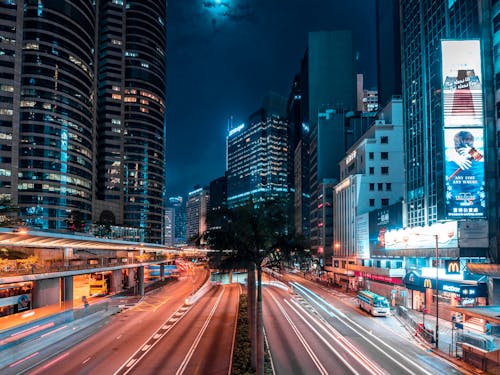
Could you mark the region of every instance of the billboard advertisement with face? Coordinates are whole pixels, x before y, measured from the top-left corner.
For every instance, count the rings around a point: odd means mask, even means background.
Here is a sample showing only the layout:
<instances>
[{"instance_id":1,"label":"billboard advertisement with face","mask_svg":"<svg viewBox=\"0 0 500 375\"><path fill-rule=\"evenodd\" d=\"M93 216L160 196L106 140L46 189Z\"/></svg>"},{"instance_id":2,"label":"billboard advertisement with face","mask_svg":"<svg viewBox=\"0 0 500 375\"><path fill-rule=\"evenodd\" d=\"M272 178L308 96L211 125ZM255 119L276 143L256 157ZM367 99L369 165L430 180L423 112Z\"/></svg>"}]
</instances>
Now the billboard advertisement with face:
<instances>
[{"instance_id":1,"label":"billboard advertisement with face","mask_svg":"<svg viewBox=\"0 0 500 375\"><path fill-rule=\"evenodd\" d=\"M483 128L446 128L444 131L445 148L446 202L446 210L448 218L481 218L485 216L486 197L485 194L485 178Z\"/></svg>"},{"instance_id":2,"label":"billboard advertisement with face","mask_svg":"<svg viewBox=\"0 0 500 375\"><path fill-rule=\"evenodd\" d=\"M460 127L483 126L483 103L482 86L481 63L480 44L479 40L442 40L442 69L443 91L443 105L444 127Z\"/></svg>"}]
</instances>

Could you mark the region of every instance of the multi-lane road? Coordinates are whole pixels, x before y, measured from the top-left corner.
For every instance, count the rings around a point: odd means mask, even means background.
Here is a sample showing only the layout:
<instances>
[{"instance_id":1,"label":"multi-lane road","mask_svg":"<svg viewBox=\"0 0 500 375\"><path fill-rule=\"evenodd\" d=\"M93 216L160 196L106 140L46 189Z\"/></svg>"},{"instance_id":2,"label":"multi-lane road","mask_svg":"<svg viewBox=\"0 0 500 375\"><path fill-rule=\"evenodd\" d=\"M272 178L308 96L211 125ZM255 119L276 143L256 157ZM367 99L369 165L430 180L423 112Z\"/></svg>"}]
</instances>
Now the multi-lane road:
<instances>
[{"instance_id":1,"label":"multi-lane road","mask_svg":"<svg viewBox=\"0 0 500 375\"><path fill-rule=\"evenodd\" d=\"M231 364L231 357L239 298L241 287L237 285L218 286L210 289L195 304L185 305L185 299L191 295L193 290L200 286L205 277L204 271L200 270L193 276L188 276L147 295L142 302L104 322L99 323L60 342L53 343L29 358L1 371L6 374L168 374L228 374Z\"/></svg>"},{"instance_id":2,"label":"multi-lane road","mask_svg":"<svg viewBox=\"0 0 500 375\"><path fill-rule=\"evenodd\" d=\"M335 291L330 288L322 288L317 284L300 278L288 276L288 280L293 289L293 293L278 287L266 287L264 294L264 316L265 328L275 368L276 374L371 374L375 375L390 374L426 375L443 374L459 374L463 372L428 351L416 342L413 336L400 327L400 322L394 317L373 317L358 309L352 296Z\"/></svg>"},{"instance_id":3,"label":"multi-lane road","mask_svg":"<svg viewBox=\"0 0 500 375\"><path fill-rule=\"evenodd\" d=\"M149 294L137 305L105 321L100 322L59 342L52 342L44 349L0 372L7 374L110 374L116 375L133 374L230 374L239 296L242 290L239 284L213 286L192 305L184 302L207 276L201 268L195 275L185 277ZM412 335L403 329L395 317L373 317L358 309L352 295L342 293L293 275L286 275L286 284L280 283L264 287L263 300L264 324L275 374L369 374L373 375L392 374L412 375L457 374L462 372L421 346Z\"/></svg>"}]
</instances>

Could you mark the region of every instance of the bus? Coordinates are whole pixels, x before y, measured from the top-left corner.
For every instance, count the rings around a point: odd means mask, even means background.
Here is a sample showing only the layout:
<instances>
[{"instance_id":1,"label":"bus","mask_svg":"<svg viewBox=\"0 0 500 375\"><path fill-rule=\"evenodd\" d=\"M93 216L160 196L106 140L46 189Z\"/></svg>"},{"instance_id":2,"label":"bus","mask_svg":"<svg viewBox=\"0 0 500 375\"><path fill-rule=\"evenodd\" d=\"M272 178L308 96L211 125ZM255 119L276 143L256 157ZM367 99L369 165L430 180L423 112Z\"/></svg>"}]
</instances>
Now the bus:
<instances>
[{"instance_id":1,"label":"bus","mask_svg":"<svg viewBox=\"0 0 500 375\"><path fill-rule=\"evenodd\" d=\"M374 316L385 316L389 315L390 310L388 300L384 297L376 294L370 291L364 290L366 291L360 291L357 296L357 301L360 309L362 309Z\"/></svg>"},{"instance_id":2,"label":"bus","mask_svg":"<svg viewBox=\"0 0 500 375\"><path fill-rule=\"evenodd\" d=\"M95 273L90 275L89 288L89 292L90 296L98 296L105 295L109 293L109 287L108 283L109 279L109 275L107 275L100 273Z\"/></svg>"},{"instance_id":3,"label":"bus","mask_svg":"<svg viewBox=\"0 0 500 375\"><path fill-rule=\"evenodd\" d=\"M0 286L0 317L10 315L32 309L32 294L33 282L25 282L23 283L7 284Z\"/></svg>"}]
</instances>

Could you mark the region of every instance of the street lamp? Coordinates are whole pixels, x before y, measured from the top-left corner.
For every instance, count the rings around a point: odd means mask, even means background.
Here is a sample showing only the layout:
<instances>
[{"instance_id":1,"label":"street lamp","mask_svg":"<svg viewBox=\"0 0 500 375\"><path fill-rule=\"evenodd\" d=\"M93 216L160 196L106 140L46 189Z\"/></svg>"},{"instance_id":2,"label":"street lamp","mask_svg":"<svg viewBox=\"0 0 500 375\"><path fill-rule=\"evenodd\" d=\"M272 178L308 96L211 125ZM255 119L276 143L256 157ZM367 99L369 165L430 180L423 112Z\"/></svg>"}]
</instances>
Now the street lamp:
<instances>
[{"instance_id":1,"label":"street lamp","mask_svg":"<svg viewBox=\"0 0 500 375\"><path fill-rule=\"evenodd\" d=\"M439 347L439 290L438 286L439 280L439 257L438 238L439 234L432 234L435 238L435 246L436 268L436 316L435 337L436 349L440 348Z\"/></svg>"}]
</instances>

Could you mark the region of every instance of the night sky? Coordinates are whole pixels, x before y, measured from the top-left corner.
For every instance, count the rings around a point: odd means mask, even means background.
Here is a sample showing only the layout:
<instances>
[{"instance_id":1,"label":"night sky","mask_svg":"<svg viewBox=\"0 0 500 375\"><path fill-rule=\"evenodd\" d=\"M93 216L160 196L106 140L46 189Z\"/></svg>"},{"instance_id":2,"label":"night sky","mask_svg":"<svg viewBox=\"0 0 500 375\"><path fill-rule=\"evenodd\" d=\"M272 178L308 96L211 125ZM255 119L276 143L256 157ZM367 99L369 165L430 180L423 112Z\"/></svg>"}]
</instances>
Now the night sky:
<instances>
[{"instance_id":1,"label":"night sky","mask_svg":"<svg viewBox=\"0 0 500 375\"><path fill-rule=\"evenodd\" d=\"M272 91L287 97L295 74L298 70L305 51L308 31L350 29L353 33L355 50L359 52L357 71L365 75L365 88L376 87L374 0L169 0L168 4L167 49L167 196L180 195L185 196L196 185L208 185L210 181L223 175L225 170L225 141L228 119L232 114L235 125L245 121L249 115L259 108L264 94Z\"/></svg>"}]
</instances>

